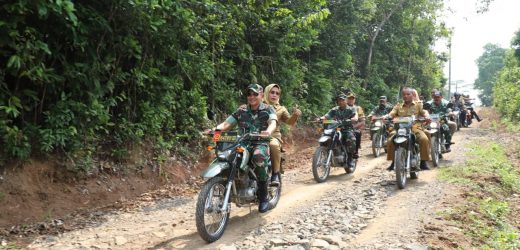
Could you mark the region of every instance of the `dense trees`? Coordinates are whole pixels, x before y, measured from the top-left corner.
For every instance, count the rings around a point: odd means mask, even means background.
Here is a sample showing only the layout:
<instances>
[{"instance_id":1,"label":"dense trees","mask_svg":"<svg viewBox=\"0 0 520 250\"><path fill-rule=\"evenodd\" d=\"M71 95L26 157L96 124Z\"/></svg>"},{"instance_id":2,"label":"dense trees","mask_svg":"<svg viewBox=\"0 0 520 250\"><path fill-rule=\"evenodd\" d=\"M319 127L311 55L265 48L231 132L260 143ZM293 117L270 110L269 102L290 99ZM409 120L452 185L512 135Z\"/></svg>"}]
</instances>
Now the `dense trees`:
<instances>
[{"instance_id":1,"label":"dense trees","mask_svg":"<svg viewBox=\"0 0 520 250\"><path fill-rule=\"evenodd\" d=\"M504 60L505 64L503 68L499 73L493 88L494 104L503 115L508 119L514 122L520 122L520 53L518 53L520 42L520 30L518 30L512 40L512 48L507 51Z\"/></svg>"},{"instance_id":2,"label":"dense trees","mask_svg":"<svg viewBox=\"0 0 520 250\"><path fill-rule=\"evenodd\" d=\"M151 145L158 157L173 148L179 148L184 141L199 137L197 131L208 125L207 112L216 113L219 120L244 100L240 91L252 81L264 85L274 82L282 85L284 105L299 103L306 116L322 113L331 106L331 98L339 87L349 87L360 95L359 101L368 108L380 94L396 94L401 86L410 85L425 89L441 84L441 62L432 50L434 40L447 33L437 23L436 16L441 7L441 0L419 0L404 1L366 0L235 1L215 0L144 0L84 1L7 0L0 7L0 110L1 160L24 159L33 155L59 154L66 157L76 169L88 170L100 158L124 159L132 145Z\"/></svg>"},{"instance_id":3,"label":"dense trees","mask_svg":"<svg viewBox=\"0 0 520 250\"><path fill-rule=\"evenodd\" d=\"M503 68L506 50L502 48L498 45L492 44L486 44L484 47L484 52L476 61L479 71L478 77L475 81L474 86L482 92L479 95L483 105L491 106L493 102L492 97L492 92L495 81L496 74Z\"/></svg>"}]
</instances>

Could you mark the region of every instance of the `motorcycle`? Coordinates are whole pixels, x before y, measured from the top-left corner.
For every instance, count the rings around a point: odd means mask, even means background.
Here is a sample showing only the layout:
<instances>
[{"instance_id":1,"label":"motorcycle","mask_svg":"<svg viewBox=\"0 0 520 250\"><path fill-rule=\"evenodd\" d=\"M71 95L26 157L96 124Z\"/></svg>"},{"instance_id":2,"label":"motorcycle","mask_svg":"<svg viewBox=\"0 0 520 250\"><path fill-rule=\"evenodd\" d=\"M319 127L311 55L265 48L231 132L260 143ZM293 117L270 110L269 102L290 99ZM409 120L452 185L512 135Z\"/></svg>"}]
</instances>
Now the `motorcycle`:
<instances>
[{"instance_id":1,"label":"motorcycle","mask_svg":"<svg viewBox=\"0 0 520 250\"><path fill-rule=\"evenodd\" d=\"M386 154L387 151L385 143L389 134L388 131L390 123L382 117L373 117L372 119L374 120L372 124L370 129L372 133L372 150L374 157L378 157L380 154L383 148Z\"/></svg>"},{"instance_id":2,"label":"motorcycle","mask_svg":"<svg viewBox=\"0 0 520 250\"><path fill-rule=\"evenodd\" d=\"M201 175L203 177L208 179L202 187L198 196L196 207L196 226L199 234L206 242L213 242L219 239L224 233L230 217L231 201L238 207L247 206L252 206L259 203L258 192L258 179L254 171L256 165L251 161L252 157L251 148L257 144L263 142L268 142L269 138L265 138L257 133L247 133L239 136L237 132L226 132L217 131L207 134L212 136L217 147L211 146L207 150L215 150L216 157ZM282 182L280 178L280 185L271 185L268 177L268 191L269 209L275 208L281 196Z\"/></svg>"},{"instance_id":3,"label":"motorcycle","mask_svg":"<svg viewBox=\"0 0 520 250\"><path fill-rule=\"evenodd\" d=\"M435 114L430 114L431 121L429 125L427 125L427 131L431 136L431 141L430 153L432 160L434 166L437 167L439 165L439 161L442 157L442 155L446 150L445 146L446 144L443 132L443 124L447 124L447 118L445 115Z\"/></svg>"},{"instance_id":4,"label":"motorcycle","mask_svg":"<svg viewBox=\"0 0 520 250\"><path fill-rule=\"evenodd\" d=\"M415 126L421 126L415 122L423 119L417 119L413 116L411 117L399 117L393 126L398 130L393 139L395 146L394 168L396 173L397 186L402 190L406 185L407 181L407 177L409 174L411 179L418 179L418 172L420 168L419 146L411 129Z\"/></svg>"},{"instance_id":5,"label":"motorcycle","mask_svg":"<svg viewBox=\"0 0 520 250\"><path fill-rule=\"evenodd\" d=\"M319 145L315 151L312 163L312 171L314 179L319 183L326 181L330 173L331 167L341 167L345 169L346 173L351 174L355 171L357 163L357 159L351 159L353 163L352 167L348 166L349 157L353 157L346 152L355 150L356 143L347 138L347 147L342 143L342 136L341 131L349 128L342 128L342 125L351 123L350 119L337 121L335 120L323 120L322 122L324 127L322 136L318 139ZM348 146L350 150L347 150Z\"/></svg>"},{"instance_id":6,"label":"motorcycle","mask_svg":"<svg viewBox=\"0 0 520 250\"><path fill-rule=\"evenodd\" d=\"M472 112L471 112L473 108L472 109L472 104L465 104L464 114L465 114L463 125L465 127L469 127L469 125L471 125L473 118Z\"/></svg>"}]
</instances>

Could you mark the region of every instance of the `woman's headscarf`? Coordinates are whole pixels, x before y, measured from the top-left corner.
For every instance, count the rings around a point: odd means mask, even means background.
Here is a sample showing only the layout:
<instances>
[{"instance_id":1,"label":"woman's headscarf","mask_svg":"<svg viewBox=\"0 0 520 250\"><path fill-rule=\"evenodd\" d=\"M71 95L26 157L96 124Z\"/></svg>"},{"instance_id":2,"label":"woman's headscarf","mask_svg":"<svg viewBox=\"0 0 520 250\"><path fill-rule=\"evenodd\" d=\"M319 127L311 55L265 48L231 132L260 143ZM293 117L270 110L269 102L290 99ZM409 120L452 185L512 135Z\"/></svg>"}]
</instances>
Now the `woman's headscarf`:
<instances>
[{"instance_id":1,"label":"woman's headscarf","mask_svg":"<svg viewBox=\"0 0 520 250\"><path fill-rule=\"evenodd\" d=\"M277 107L275 106L280 105L279 102L274 102L269 99L269 94L272 88L277 87L279 90L281 96L281 89L279 85L277 84L271 84L267 86L264 91L264 102L268 104Z\"/></svg>"}]
</instances>

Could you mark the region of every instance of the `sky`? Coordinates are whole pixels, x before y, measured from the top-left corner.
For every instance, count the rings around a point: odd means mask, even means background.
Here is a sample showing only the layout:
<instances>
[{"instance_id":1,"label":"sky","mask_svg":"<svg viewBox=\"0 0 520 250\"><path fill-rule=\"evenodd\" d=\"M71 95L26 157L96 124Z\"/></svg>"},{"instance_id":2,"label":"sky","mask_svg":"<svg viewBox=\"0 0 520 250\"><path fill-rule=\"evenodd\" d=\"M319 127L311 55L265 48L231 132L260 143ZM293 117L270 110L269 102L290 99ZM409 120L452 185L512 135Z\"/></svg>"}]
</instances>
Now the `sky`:
<instances>
[{"instance_id":1,"label":"sky","mask_svg":"<svg viewBox=\"0 0 520 250\"><path fill-rule=\"evenodd\" d=\"M483 46L488 43L497 44L504 48L511 48L510 44L515 32L520 29L520 0L493 0L489 7L488 11L484 13L477 13L477 0L444 0L445 10L442 18L448 27L452 27L454 31L452 38L451 65L452 92L454 92L454 82L458 82L458 90L469 94L475 96L477 92L471 89L474 82L478 77L478 68L475 61L483 54ZM446 41L439 41L434 48L438 51L448 52ZM444 69L444 73L447 79L449 68L447 62Z\"/></svg>"}]
</instances>

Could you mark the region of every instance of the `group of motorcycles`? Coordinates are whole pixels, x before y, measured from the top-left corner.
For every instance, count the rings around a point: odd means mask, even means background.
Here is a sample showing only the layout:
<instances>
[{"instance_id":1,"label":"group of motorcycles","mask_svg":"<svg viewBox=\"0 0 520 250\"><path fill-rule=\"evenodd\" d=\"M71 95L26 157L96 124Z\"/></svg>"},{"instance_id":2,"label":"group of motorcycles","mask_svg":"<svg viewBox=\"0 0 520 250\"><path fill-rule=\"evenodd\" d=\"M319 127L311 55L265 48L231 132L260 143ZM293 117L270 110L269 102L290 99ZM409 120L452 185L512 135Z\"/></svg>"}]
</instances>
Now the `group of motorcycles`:
<instances>
[{"instance_id":1,"label":"group of motorcycles","mask_svg":"<svg viewBox=\"0 0 520 250\"><path fill-rule=\"evenodd\" d=\"M255 166L251 161L252 155L248 149L257 143L268 140L259 134L248 133L241 135L235 132L224 132L217 131L210 133L216 146L208 148L215 151L215 158L201 176L209 180L202 186L196 205L196 224L199 235L207 242L213 242L219 239L223 234L229 221L231 206L233 202L237 207L258 205L259 200L257 196L258 184L258 179L254 171ZM386 142L391 131L395 130L396 134L392 139L396 147L395 153L394 168L396 175L397 186L402 189L406 186L408 176L412 179L418 178L418 171L420 162L419 153L419 146L412 131L413 126L424 126L425 130L431 137L431 157L434 166L438 166L446 145L442 130L443 124L450 120L457 124L457 128L469 125L472 119L460 119L461 109L454 109L452 115L446 114L432 114L430 123L424 125L424 118L403 117L393 121L379 117L374 117L370 129L372 133L372 152L376 158L386 149ZM348 147L355 147L355 141L346 140L346 143L342 143L342 130L350 126L340 126L346 123L351 123L350 119L343 120L322 120L322 134L318 140L319 145L315 151L312 163L312 171L315 181L319 183L326 181L332 167L343 167L348 175L356 171L357 159L351 159L354 164L348 164L350 158ZM270 209L276 207L281 195L282 187L282 180L279 184L273 185L268 182L268 196Z\"/></svg>"}]
</instances>

